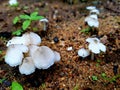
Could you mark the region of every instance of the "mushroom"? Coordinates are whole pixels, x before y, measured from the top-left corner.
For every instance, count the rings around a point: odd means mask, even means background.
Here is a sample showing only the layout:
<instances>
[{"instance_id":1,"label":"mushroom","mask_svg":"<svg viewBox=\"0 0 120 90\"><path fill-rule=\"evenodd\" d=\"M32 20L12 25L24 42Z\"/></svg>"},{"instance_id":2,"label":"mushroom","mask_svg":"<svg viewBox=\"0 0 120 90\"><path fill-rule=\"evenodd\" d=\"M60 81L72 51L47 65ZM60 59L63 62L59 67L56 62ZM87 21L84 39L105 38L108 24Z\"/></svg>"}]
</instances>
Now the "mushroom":
<instances>
[{"instance_id":1,"label":"mushroom","mask_svg":"<svg viewBox=\"0 0 120 90\"><path fill-rule=\"evenodd\" d=\"M87 38L86 41L87 42L89 43L88 47L91 52L92 52L92 57L91 58L93 61L94 57L94 53L97 54L101 53L99 52L101 51L105 52L106 50L106 46L100 42L101 41L97 38Z\"/></svg>"},{"instance_id":2,"label":"mushroom","mask_svg":"<svg viewBox=\"0 0 120 90\"><path fill-rule=\"evenodd\" d=\"M24 34L23 33L22 38L26 41L25 45L31 45L29 44L38 45L41 43L41 37L35 33L31 32L28 32ZM28 44L27 42L28 40Z\"/></svg>"},{"instance_id":3,"label":"mushroom","mask_svg":"<svg viewBox=\"0 0 120 90\"><path fill-rule=\"evenodd\" d=\"M54 60L56 62L60 61L60 57L61 59L60 55L61 54L56 51L54 51L54 57L55 55Z\"/></svg>"},{"instance_id":4,"label":"mushroom","mask_svg":"<svg viewBox=\"0 0 120 90\"><path fill-rule=\"evenodd\" d=\"M17 0L9 0L9 4L12 5L17 5L18 4Z\"/></svg>"},{"instance_id":5,"label":"mushroom","mask_svg":"<svg viewBox=\"0 0 120 90\"><path fill-rule=\"evenodd\" d=\"M86 9L88 10L92 10L97 8L94 6L87 6Z\"/></svg>"},{"instance_id":6,"label":"mushroom","mask_svg":"<svg viewBox=\"0 0 120 90\"><path fill-rule=\"evenodd\" d=\"M95 14L99 15L100 13L98 9L94 9L90 11L90 14Z\"/></svg>"},{"instance_id":7,"label":"mushroom","mask_svg":"<svg viewBox=\"0 0 120 90\"><path fill-rule=\"evenodd\" d=\"M56 58L56 62L57 61L59 61L59 54L58 53L56 54L56 52L54 53L55 52L48 47L46 46L40 46L37 50L35 46L33 49L34 49L34 50L31 54L31 55L33 59L33 61L35 65L38 69L47 69L54 64ZM56 55L56 57L54 56ZM31 49L31 51L32 51L32 50ZM36 50L35 50L35 49L36 49Z\"/></svg>"},{"instance_id":8,"label":"mushroom","mask_svg":"<svg viewBox=\"0 0 120 90\"><path fill-rule=\"evenodd\" d=\"M28 57L24 58L24 59L22 63L19 67L19 70L21 74L29 75L30 74L34 72L35 72L35 66L31 57Z\"/></svg>"},{"instance_id":9,"label":"mushroom","mask_svg":"<svg viewBox=\"0 0 120 90\"><path fill-rule=\"evenodd\" d=\"M47 27L48 19L44 18L39 21L42 22L43 22L44 26L43 30L46 31L47 29Z\"/></svg>"},{"instance_id":10,"label":"mushroom","mask_svg":"<svg viewBox=\"0 0 120 90\"><path fill-rule=\"evenodd\" d=\"M96 14L92 15L89 15L89 16L85 18L85 22L87 22L87 24L91 27L99 27L99 23L98 18Z\"/></svg>"},{"instance_id":11,"label":"mushroom","mask_svg":"<svg viewBox=\"0 0 120 90\"><path fill-rule=\"evenodd\" d=\"M19 65L22 63L22 59L24 58L23 53L27 53L28 51L28 47L24 45L16 44L12 44L14 45L10 45L7 50L5 57L5 62L8 64L12 67Z\"/></svg>"},{"instance_id":12,"label":"mushroom","mask_svg":"<svg viewBox=\"0 0 120 90\"><path fill-rule=\"evenodd\" d=\"M87 55L88 57L90 53L89 52L89 51L83 48L82 48L78 50L78 55L82 57L83 58L87 57Z\"/></svg>"},{"instance_id":13,"label":"mushroom","mask_svg":"<svg viewBox=\"0 0 120 90\"><path fill-rule=\"evenodd\" d=\"M35 33L31 32L23 34L21 37L14 37L10 40L8 42L6 46L8 47L9 46L13 44L19 44L28 45L32 44L39 45L41 43L41 39L40 36Z\"/></svg>"}]
</instances>

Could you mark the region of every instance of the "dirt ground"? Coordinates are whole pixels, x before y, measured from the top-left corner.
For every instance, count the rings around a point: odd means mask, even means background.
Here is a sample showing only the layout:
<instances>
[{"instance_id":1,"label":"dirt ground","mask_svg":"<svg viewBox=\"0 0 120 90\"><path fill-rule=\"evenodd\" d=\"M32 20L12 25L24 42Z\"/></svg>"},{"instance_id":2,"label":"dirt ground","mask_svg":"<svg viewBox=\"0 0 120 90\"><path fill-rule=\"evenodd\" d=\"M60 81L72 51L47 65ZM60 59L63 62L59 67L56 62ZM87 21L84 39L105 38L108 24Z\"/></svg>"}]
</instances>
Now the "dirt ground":
<instances>
[{"instance_id":1,"label":"dirt ground","mask_svg":"<svg viewBox=\"0 0 120 90\"><path fill-rule=\"evenodd\" d=\"M0 0L1 3L0 8L0 50L2 51L0 54L0 80L6 77L6 82L10 83L13 81L17 81L23 86L24 90L120 90L120 34L120 4L119 0L109 2L106 0L88 0L88 2L81 2L73 3L65 2L65 0L19 0L19 7L10 7L8 4L8 0ZM39 15L45 16L49 21L49 24L47 32L43 32L41 24L37 22L33 23L28 29L27 31L33 31L37 33L41 36L42 40L41 46L44 45L50 47L50 48L59 52L61 56L61 60L46 70L36 70L33 74L26 76L19 73L18 67L11 67L4 62L4 56L6 52L7 48L5 43L14 36L10 33L20 27L16 26L12 23L14 17L23 14L29 14L35 11L39 11ZM80 48L88 46L85 42L86 39L92 36L96 36L100 38L102 42L106 45L107 49L106 53L102 53L98 55L95 55L95 60L90 60L90 56L84 59L78 56L77 52ZM84 22L85 17L89 15L89 11L86 10L86 6L90 6L92 5L96 6L100 10L100 14L98 18L100 23L100 25L96 33L92 33L86 34L81 32L81 30L87 27ZM10 90L10 85L0 82L0 90ZM57 37L59 41L58 43L55 43L54 40L55 37ZM70 51L67 50L68 46L74 48ZM101 75L105 73L107 78L110 79L106 79ZM36 31L33 30L33 26L39 29ZM93 76L97 76L97 80L93 80ZM55 18L54 16L56 11L57 13Z\"/></svg>"}]
</instances>

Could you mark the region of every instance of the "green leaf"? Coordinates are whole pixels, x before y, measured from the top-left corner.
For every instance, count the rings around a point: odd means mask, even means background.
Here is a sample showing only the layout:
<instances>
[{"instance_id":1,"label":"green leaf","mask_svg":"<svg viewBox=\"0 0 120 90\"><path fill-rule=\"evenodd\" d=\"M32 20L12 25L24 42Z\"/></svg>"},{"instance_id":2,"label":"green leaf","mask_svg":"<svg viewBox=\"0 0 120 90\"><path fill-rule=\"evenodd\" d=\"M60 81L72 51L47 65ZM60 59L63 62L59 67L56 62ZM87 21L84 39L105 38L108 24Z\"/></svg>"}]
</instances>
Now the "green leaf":
<instances>
[{"instance_id":1,"label":"green leaf","mask_svg":"<svg viewBox=\"0 0 120 90\"><path fill-rule=\"evenodd\" d=\"M34 12L30 14L30 17L34 17L38 15L38 12Z\"/></svg>"},{"instance_id":2,"label":"green leaf","mask_svg":"<svg viewBox=\"0 0 120 90\"><path fill-rule=\"evenodd\" d=\"M92 79L93 81L97 81L98 80L97 76L94 76L93 74Z\"/></svg>"},{"instance_id":3,"label":"green leaf","mask_svg":"<svg viewBox=\"0 0 120 90\"><path fill-rule=\"evenodd\" d=\"M25 20L22 25L22 29L25 30L28 28L31 23L31 21L29 20Z\"/></svg>"},{"instance_id":4,"label":"green leaf","mask_svg":"<svg viewBox=\"0 0 120 90\"><path fill-rule=\"evenodd\" d=\"M100 75L104 78L107 76L105 75L107 74L103 73Z\"/></svg>"},{"instance_id":5,"label":"green leaf","mask_svg":"<svg viewBox=\"0 0 120 90\"><path fill-rule=\"evenodd\" d=\"M85 33L89 33L91 29L89 26L88 28L82 29L81 32Z\"/></svg>"},{"instance_id":6,"label":"green leaf","mask_svg":"<svg viewBox=\"0 0 120 90\"><path fill-rule=\"evenodd\" d=\"M13 24L15 24L20 20L18 16L16 16L13 20Z\"/></svg>"},{"instance_id":7,"label":"green leaf","mask_svg":"<svg viewBox=\"0 0 120 90\"><path fill-rule=\"evenodd\" d=\"M19 29L17 30L12 32L12 35L17 35L17 36L21 35L23 31Z\"/></svg>"},{"instance_id":8,"label":"green leaf","mask_svg":"<svg viewBox=\"0 0 120 90\"><path fill-rule=\"evenodd\" d=\"M43 16L33 16L32 15L31 20L40 20L44 18Z\"/></svg>"},{"instance_id":9,"label":"green leaf","mask_svg":"<svg viewBox=\"0 0 120 90\"><path fill-rule=\"evenodd\" d=\"M19 17L22 19L30 19L30 16L28 15L20 15Z\"/></svg>"},{"instance_id":10,"label":"green leaf","mask_svg":"<svg viewBox=\"0 0 120 90\"><path fill-rule=\"evenodd\" d=\"M22 84L21 86L18 82L13 81L11 86L11 90L23 90Z\"/></svg>"}]
</instances>

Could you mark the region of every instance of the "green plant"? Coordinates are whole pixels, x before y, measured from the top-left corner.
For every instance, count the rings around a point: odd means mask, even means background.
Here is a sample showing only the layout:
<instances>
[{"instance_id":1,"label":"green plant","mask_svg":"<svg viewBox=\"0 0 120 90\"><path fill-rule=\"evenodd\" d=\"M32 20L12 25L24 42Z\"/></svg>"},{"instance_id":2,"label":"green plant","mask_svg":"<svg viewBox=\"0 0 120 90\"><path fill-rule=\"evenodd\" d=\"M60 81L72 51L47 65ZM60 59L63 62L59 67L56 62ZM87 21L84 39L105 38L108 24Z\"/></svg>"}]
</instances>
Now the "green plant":
<instances>
[{"instance_id":1,"label":"green plant","mask_svg":"<svg viewBox=\"0 0 120 90\"><path fill-rule=\"evenodd\" d=\"M92 79L93 81L97 81L98 79L98 77L94 75L93 74Z\"/></svg>"},{"instance_id":2,"label":"green plant","mask_svg":"<svg viewBox=\"0 0 120 90\"><path fill-rule=\"evenodd\" d=\"M14 81L13 81L11 86L11 90L23 90L22 84L21 86L18 82Z\"/></svg>"},{"instance_id":3,"label":"green plant","mask_svg":"<svg viewBox=\"0 0 120 90\"><path fill-rule=\"evenodd\" d=\"M97 68L100 64L101 60L97 59L96 62L97 62L96 64Z\"/></svg>"},{"instance_id":4,"label":"green plant","mask_svg":"<svg viewBox=\"0 0 120 90\"><path fill-rule=\"evenodd\" d=\"M79 86L78 85L74 85L76 86L72 89L75 90L79 90Z\"/></svg>"},{"instance_id":5,"label":"green plant","mask_svg":"<svg viewBox=\"0 0 120 90\"><path fill-rule=\"evenodd\" d=\"M22 24L22 25L21 29L15 31L14 30L12 34L15 35L19 35L29 27L33 21L35 21L40 20L44 18L43 16L39 16L38 13L38 12L34 12L29 15L25 14L24 14L17 16L13 19L13 23L14 25L18 23L18 22Z\"/></svg>"},{"instance_id":6,"label":"green plant","mask_svg":"<svg viewBox=\"0 0 120 90\"><path fill-rule=\"evenodd\" d=\"M88 34L92 29L91 27L87 27L87 28L81 30L81 32Z\"/></svg>"}]
</instances>

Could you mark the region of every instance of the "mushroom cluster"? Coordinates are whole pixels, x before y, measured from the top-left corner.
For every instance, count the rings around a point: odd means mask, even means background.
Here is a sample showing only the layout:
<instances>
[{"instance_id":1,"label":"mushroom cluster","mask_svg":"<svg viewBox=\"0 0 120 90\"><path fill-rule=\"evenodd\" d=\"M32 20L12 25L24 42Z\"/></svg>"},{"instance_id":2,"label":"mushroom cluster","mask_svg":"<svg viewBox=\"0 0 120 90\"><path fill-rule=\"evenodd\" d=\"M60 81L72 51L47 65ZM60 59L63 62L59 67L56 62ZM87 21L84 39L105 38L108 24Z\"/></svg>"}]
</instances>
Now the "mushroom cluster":
<instances>
[{"instance_id":1,"label":"mushroom cluster","mask_svg":"<svg viewBox=\"0 0 120 90\"><path fill-rule=\"evenodd\" d=\"M17 5L18 4L17 0L9 0L9 4L12 6L13 5Z\"/></svg>"},{"instance_id":2,"label":"mushroom cluster","mask_svg":"<svg viewBox=\"0 0 120 90\"><path fill-rule=\"evenodd\" d=\"M7 46L8 47L7 50L5 57L5 62L11 66L12 67L14 67L19 66L19 70L21 74L29 75L30 74L34 72L36 68L41 69L47 69L54 64L54 63L59 61L60 59L60 54L58 52L54 51L48 47L46 46L39 46L40 42L41 44L41 40L40 36L35 33L31 32L28 32L24 34L20 37L14 37L10 40L8 41Z\"/></svg>"},{"instance_id":3,"label":"mushroom cluster","mask_svg":"<svg viewBox=\"0 0 120 90\"><path fill-rule=\"evenodd\" d=\"M95 27L98 28L99 26L98 16L96 15L99 15L99 10L97 9L95 8L97 7L91 6L85 8L90 11L90 15L85 18L85 22L91 27Z\"/></svg>"}]
</instances>

